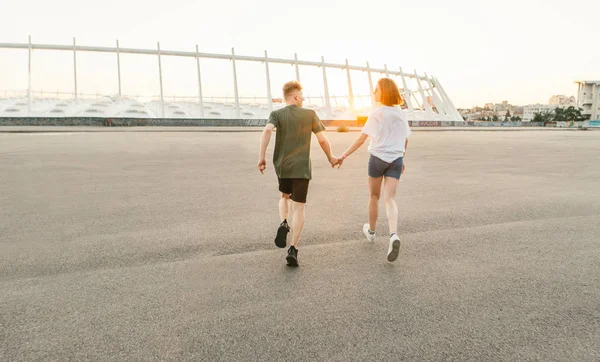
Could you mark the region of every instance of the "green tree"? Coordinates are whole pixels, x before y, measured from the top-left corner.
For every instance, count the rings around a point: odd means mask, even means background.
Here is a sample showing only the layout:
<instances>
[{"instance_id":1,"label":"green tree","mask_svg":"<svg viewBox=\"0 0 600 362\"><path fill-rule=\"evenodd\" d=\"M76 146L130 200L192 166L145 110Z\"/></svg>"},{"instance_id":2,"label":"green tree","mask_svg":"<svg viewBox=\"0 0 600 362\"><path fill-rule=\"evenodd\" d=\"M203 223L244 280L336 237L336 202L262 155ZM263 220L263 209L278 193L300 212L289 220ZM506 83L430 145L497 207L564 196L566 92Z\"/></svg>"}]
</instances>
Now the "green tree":
<instances>
[{"instance_id":1,"label":"green tree","mask_svg":"<svg viewBox=\"0 0 600 362\"><path fill-rule=\"evenodd\" d=\"M519 116L512 116L511 119L511 121L515 122L519 122L522 121L521 117Z\"/></svg>"},{"instance_id":2,"label":"green tree","mask_svg":"<svg viewBox=\"0 0 600 362\"><path fill-rule=\"evenodd\" d=\"M504 120L506 122L511 120L511 115L509 110L508 109L505 115Z\"/></svg>"},{"instance_id":3,"label":"green tree","mask_svg":"<svg viewBox=\"0 0 600 362\"><path fill-rule=\"evenodd\" d=\"M554 111L553 121L556 122L565 122L567 121L566 116L565 109L564 109L560 107L556 107Z\"/></svg>"},{"instance_id":4,"label":"green tree","mask_svg":"<svg viewBox=\"0 0 600 362\"><path fill-rule=\"evenodd\" d=\"M576 108L572 106L569 106L568 108L564 110L564 114L567 121L568 122L572 121L573 122L581 122L587 120L588 117L583 115L582 113L583 109L581 108Z\"/></svg>"},{"instance_id":5,"label":"green tree","mask_svg":"<svg viewBox=\"0 0 600 362\"><path fill-rule=\"evenodd\" d=\"M498 122L499 120L499 118L495 113L492 118L493 123L494 122Z\"/></svg>"},{"instance_id":6,"label":"green tree","mask_svg":"<svg viewBox=\"0 0 600 362\"><path fill-rule=\"evenodd\" d=\"M554 112L553 122L580 122L584 121L588 119L588 117L583 115L582 112L583 110L580 108L576 108L572 106L567 107L569 108L563 108L557 107Z\"/></svg>"},{"instance_id":7,"label":"green tree","mask_svg":"<svg viewBox=\"0 0 600 362\"><path fill-rule=\"evenodd\" d=\"M549 122L553 121L555 114L554 112L544 111L542 112L538 112L534 113L534 118L533 116L532 122L536 122L541 123L542 126L544 126Z\"/></svg>"}]
</instances>

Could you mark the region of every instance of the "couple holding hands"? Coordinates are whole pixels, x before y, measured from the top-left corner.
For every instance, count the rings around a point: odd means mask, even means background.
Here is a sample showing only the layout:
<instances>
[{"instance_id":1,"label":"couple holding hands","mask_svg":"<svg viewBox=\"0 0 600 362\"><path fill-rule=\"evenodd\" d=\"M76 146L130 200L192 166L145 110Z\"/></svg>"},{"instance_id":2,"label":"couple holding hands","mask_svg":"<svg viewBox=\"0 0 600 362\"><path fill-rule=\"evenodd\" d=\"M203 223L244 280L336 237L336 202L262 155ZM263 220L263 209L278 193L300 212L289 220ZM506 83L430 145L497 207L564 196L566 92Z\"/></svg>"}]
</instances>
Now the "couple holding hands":
<instances>
[{"instance_id":1,"label":"couple holding hands","mask_svg":"<svg viewBox=\"0 0 600 362\"><path fill-rule=\"evenodd\" d=\"M400 106L403 102L397 85L392 79L383 78L378 81L374 94L376 102L382 105L371 112L359 136L349 148L337 158L332 155L330 144L324 133L325 128L314 110L302 108L303 101L302 86L295 80L284 84L283 90L286 106L271 113L267 124L262 134L257 167L262 174L266 168L266 152L273 130L277 129L273 163L278 178L281 195L279 202L280 225L276 233L275 244L281 248L287 247L287 235L291 230L292 240L286 256L287 264L291 266L298 266L298 242L303 228L305 216L305 206L311 174L310 149L312 132L316 135L318 142L333 167L340 167L346 158L358 149L370 138L368 169L369 199L368 214L369 222L363 225L363 232L369 242L374 242L376 237L375 229L378 216L378 207L383 187L383 195L389 226L389 243L387 260L392 262L397 259L400 247L400 240L397 234L398 212L395 197L399 179L405 168L404 162L409 136L411 132L405 113Z\"/></svg>"}]
</instances>

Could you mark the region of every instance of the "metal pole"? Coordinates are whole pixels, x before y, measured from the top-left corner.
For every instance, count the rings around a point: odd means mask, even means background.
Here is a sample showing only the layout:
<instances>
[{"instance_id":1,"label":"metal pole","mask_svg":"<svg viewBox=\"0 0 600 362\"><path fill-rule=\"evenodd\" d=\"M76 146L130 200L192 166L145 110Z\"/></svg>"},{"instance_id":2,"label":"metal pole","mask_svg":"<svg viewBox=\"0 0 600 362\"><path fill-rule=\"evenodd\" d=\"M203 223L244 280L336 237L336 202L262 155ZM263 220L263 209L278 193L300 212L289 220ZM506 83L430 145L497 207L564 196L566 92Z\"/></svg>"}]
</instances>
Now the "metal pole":
<instances>
[{"instance_id":1,"label":"metal pole","mask_svg":"<svg viewBox=\"0 0 600 362\"><path fill-rule=\"evenodd\" d=\"M429 78L426 73L424 73L427 78L427 82L429 83L430 89L430 93L432 97L435 106L436 106L440 120L449 120L450 115L450 111L447 107L447 105L444 101L438 94L434 88L433 82Z\"/></svg>"},{"instance_id":2,"label":"metal pole","mask_svg":"<svg viewBox=\"0 0 600 362\"><path fill-rule=\"evenodd\" d=\"M449 120L449 114L447 109L446 108L444 103L432 88L430 91L433 102L438 112L438 117L439 115L440 120Z\"/></svg>"},{"instance_id":3,"label":"metal pole","mask_svg":"<svg viewBox=\"0 0 600 362\"><path fill-rule=\"evenodd\" d=\"M294 64L309 66L319 67L323 64L319 61L290 60L274 58L270 58L269 61L272 65L274 63L296 65ZM76 51L93 52L116 53L116 47L80 46L76 46ZM68 45L35 44L34 49L65 51L73 51L72 46ZM141 49L120 48L120 53L125 54L133 54L156 55L157 50ZM164 50L160 53L164 56L173 56L194 58L198 55L194 52ZM0 43L0 49L20 49L27 50L29 44L25 43ZM231 54L200 53L201 58L232 60ZM249 56L237 55L236 60L256 62L264 63L264 56ZM346 68L345 64L326 63L326 67L332 69L340 69L342 70ZM351 70L367 71L366 67L356 67L352 66ZM384 73L385 69L376 69L374 68L370 70L379 73ZM391 76L400 74L396 71L389 71ZM419 76L420 79L425 80L424 76ZM407 75L410 77L414 77L414 75Z\"/></svg>"},{"instance_id":4,"label":"metal pole","mask_svg":"<svg viewBox=\"0 0 600 362\"><path fill-rule=\"evenodd\" d=\"M437 88L439 89L446 100L449 108L454 116L455 117L453 117L455 121L463 121L462 117L454 105L439 81L437 78L434 78L435 83Z\"/></svg>"},{"instance_id":5,"label":"metal pole","mask_svg":"<svg viewBox=\"0 0 600 362\"><path fill-rule=\"evenodd\" d=\"M429 80L426 82L429 83L430 89L426 91L426 95L429 95L437 111L437 115L440 121L444 121L447 120L447 112L445 108L444 109L444 104L437 95L432 86ZM425 75L427 77L426 72ZM434 115L435 117L435 113L434 111Z\"/></svg>"},{"instance_id":6,"label":"metal pole","mask_svg":"<svg viewBox=\"0 0 600 362\"><path fill-rule=\"evenodd\" d=\"M414 113L414 109L412 103L411 97L411 93L407 86L407 83L404 74L401 67L399 67L400 72L401 74L401 78L403 83L404 91L404 99L407 104L407 106L409 110L409 117L410 119L414 119L415 114Z\"/></svg>"},{"instance_id":7,"label":"metal pole","mask_svg":"<svg viewBox=\"0 0 600 362\"><path fill-rule=\"evenodd\" d=\"M74 66L74 84L75 102L79 101L78 100L78 95L77 78L77 74L76 55L76 40L77 39L73 38L73 46Z\"/></svg>"},{"instance_id":8,"label":"metal pole","mask_svg":"<svg viewBox=\"0 0 600 362\"><path fill-rule=\"evenodd\" d=\"M240 118L240 106L238 90L237 76L235 59L235 55L234 48L232 48L232 55L233 75L234 87L235 107L236 111L235 112L237 118Z\"/></svg>"},{"instance_id":9,"label":"metal pole","mask_svg":"<svg viewBox=\"0 0 600 362\"><path fill-rule=\"evenodd\" d=\"M384 67L386 78L390 78L389 73L387 66L387 64L384 64Z\"/></svg>"},{"instance_id":10,"label":"metal pole","mask_svg":"<svg viewBox=\"0 0 600 362\"><path fill-rule=\"evenodd\" d=\"M369 62L366 63L367 69L368 77L370 93L372 104L373 108L374 107L376 102L375 103L374 91L371 73L370 69Z\"/></svg>"},{"instance_id":11,"label":"metal pole","mask_svg":"<svg viewBox=\"0 0 600 362\"><path fill-rule=\"evenodd\" d=\"M162 71L161 56L160 48L160 44L161 43L157 42L158 55L159 75L160 90L161 108L161 117L165 119L164 95L163 90Z\"/></svg>"},{"instance_id":12,"label":"metal pole","mask_svg":"<svg viewBox=\"0 0 600 362\"><path fill-rule=\"evenodd\" d=\"M197 71L198 83L199 101L200 111L201 117L204 117L204 112L203 97L202 88L201 75L199 58L198 53L199 55L199 49L197 44L196 47L196 55Z\"/></svg>"},{"instance_id":13,"label":"metal pole","mask_svg":"<svg viewBox=\"0 0 600 362\"><path fill-rule=\"evenodd\" d=\"M422 99L423 105L425 108L426 116L430 119L425 119L429 121L433 120L433 113L430 105L428 101L425 96L422 86L418 77L417 71L415 70L416 81L418 86L418 89L421 95Z\"/></svg>"},{"instance_id":14,"label":"metal pole","mask_svg":"<svg viewBox=\"0 0 600 362\"><path fill-rule=\"evenodd\" d=\"M267 92L268 102L269 112L273 111L272 94L270 79L269 67L267 51L265 49L265 68L266 74Z\"/></svg>"},{"instance_id":15,"label":"metal pole","mask_svg":"<svg viewBox=\"0 0 600 362\"><path fill-rule=\"evenodd\" d=\"M299 68L298 64L298 60L297 53L294 54L295 60L295 65L296 79L299 83L300 81Z\"/></svg>"},{"instance_id":16,"label":"metal pole","mask_svg":"<svg viewBox=\"0 0 600 362\"><path fill-rule=\"evenodd\" d=\"M346 59L346 68L348 85L349 99L349 104L351 109L354 109L355 107L354 97L351 79L350 73L350 69L348 61L348 59Z\"/></svg>"},{"instance_id":17,"label":"metal pole","mask_svg":"<svg viewBox=\"0 0 600 362\"><path fill-rule=\"evenodd\" d=\"M439 94L441 99L444 103L445 104L445 108L450 117L452 118L454 117L454 113L453 113L451 108L445 95L441 89L437 84L433 77L431 79L431 83L432 83L435 89L437 89L438 94Z\"/></svg>"},{"instance_id":18,"label":"metal pole","mask_svg":"<svg viewBox=\"0 0 600 362\"><path fill-rule=\"evenodd\" d=\"M120 58L120 53L119 40L116 40L117 52L117 56L118 76L118 82L119 98L122 98L121 78Z\"/></svg>"},{"instance_id":19,"label":"metal pole","mask_svg":"<svg viewBox=\"0 0 600 362\"><path fill-rule=\"evenodd\" d=\"M326 68L324 60L324 58L322 55L322 68L323 74L324 88L326 108L326 114L329 120L332 116L331 104L329 94L327 79L326 72Z\"/></svg>"},{"instance_id":20,"label":"metal pole","mask_svg":"<svg viewBox=\"0 0 600 362\"><path fill-rule=\"evenodd\" d=\"M27 94L28 100L28 112L31 113L32 98L31 95L31 65L32 51L31 36L29 36L29 40L28 59L28 96Z\"/></svg>"}]
</instances>

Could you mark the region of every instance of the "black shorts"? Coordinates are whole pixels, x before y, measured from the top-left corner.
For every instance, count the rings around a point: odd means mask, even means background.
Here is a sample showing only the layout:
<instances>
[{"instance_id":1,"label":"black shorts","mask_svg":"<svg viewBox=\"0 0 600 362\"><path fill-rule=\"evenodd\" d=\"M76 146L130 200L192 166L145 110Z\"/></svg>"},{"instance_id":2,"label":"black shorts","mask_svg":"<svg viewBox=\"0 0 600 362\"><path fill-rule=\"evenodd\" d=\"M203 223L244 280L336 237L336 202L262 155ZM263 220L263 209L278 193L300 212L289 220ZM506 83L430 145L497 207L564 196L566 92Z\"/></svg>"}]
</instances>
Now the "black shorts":
<instances>
[{"instance_id":1,"label":"black shorts","mask_svg":"<svg viewBox=\"0 0 600 362\"><path fill-rule=\"evenodd\" d=\"M302 203L306 203L308 188L310 180L306 179L287 179L279 179L279 191L285 194L291 195L291 199L295 202Z\"/></svg>"}]
</instances>

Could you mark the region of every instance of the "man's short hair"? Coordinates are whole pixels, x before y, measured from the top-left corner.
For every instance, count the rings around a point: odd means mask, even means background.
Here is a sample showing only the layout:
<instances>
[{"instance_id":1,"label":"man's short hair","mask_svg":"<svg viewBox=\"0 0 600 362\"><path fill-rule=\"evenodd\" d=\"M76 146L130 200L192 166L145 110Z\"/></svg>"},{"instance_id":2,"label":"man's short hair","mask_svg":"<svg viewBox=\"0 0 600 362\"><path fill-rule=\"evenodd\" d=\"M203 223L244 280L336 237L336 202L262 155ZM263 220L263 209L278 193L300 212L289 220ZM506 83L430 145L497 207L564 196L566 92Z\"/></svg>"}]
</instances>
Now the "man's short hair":
<instances>
[{"instance_id":1,"label":"man's short hair","mask_svg":"<svg viewBox=\"0 0 600 362\"><path fill-rule=\"evenodd\" d=\"M283 91L284 97L288 97L292 92L297 91L302 91L302 86L298 81L294 80L295 81L290 81L284 84L282 89Z\"/></svg>"}]
</instances>

